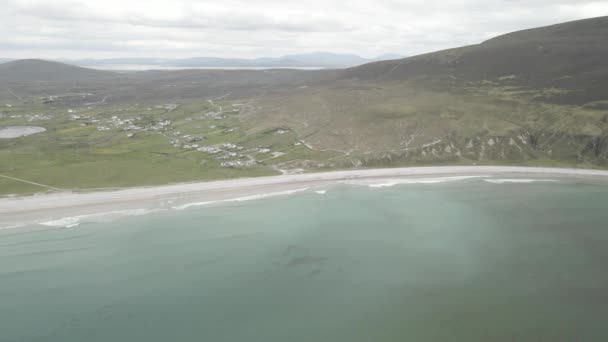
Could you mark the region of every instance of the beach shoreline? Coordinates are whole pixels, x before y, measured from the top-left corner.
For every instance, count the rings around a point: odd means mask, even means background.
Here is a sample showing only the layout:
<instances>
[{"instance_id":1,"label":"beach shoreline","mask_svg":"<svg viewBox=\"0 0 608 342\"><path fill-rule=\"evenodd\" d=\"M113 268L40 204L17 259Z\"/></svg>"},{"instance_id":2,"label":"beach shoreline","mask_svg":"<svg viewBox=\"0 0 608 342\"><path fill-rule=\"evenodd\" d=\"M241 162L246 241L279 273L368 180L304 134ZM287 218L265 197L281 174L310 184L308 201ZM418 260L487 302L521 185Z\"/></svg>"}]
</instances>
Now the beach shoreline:
<instances>
[{"instance_id":1,"label":"beach shoreline","mask_svg":"<svg viewBox=\"0 0 608 342\"><path fill-rule=\"evenodd\" d=\"M61 226L63 218L82 217L105 213L120 213L137 215L157 210L183 209L219 202L231 202L261 198L277 195L287 195L291 193L311 189L316 189L343 182L362 185L378 182L375 187L391 186L396 184L425 183L436 183L461 179L503 177L572 177L588 180L608 181L608 170L503 166L439 166L437 167L417 167L378 169L367 169L249 178L131 188L99 192L56 193L0 199L0 228L14 227L49 222L57 222L57 226ZM503 179L500 183L511 183L513 179Z\"/></svg>"}]
</instances>

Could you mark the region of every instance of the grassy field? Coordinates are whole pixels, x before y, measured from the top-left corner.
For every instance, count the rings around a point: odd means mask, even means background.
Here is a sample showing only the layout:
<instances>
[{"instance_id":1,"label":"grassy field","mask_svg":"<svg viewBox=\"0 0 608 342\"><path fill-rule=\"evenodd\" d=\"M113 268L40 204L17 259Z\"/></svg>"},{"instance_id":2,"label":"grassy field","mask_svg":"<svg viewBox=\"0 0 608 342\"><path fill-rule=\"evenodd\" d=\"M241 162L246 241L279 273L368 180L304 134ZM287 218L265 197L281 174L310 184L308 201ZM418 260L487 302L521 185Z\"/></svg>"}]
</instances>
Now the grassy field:
<instances>
[{"instance_id":1,"label":"grassy field","mask_svg":"<svg viewBox=\"0 0 608 342\"><path fill-rule=\"evenodd\" d=\"M45 107L39 100L29 99L23 104L16 104L3 110L0 120L0 127L13 126L42 126L48 130L43 133L12 139L0 139L0 175L21 179L55 188L75 190L122 187L280 174L278 165L288 160L294 160L302 158L323 159L326 154L310 150L297 142L297 138L292 131L278 127L249 135L241 126L239 118L240 108L227 101L216 102L205 100L179 104L173 109L171 104L148 107L138 105L118 106L91 106L83 108L59 108ZM7 178L0 178L0 194L28 194L51 189ZM204 147L216 148L217 152L211 154L198 150ZM243 165L225 163L243 161Z\"/></svg>"},{"instance_id":2,"label":"grassy field","mask_svg":"<svg viewBox=\"0 0 608 342\"><path fill-rule=\"evenodd\" d=\"M233 97L181 99L168 98L144 103L106 100L102 94L60 94L53 98L31 95L17 99L5 96L2 100L7 104L0 112L0 126L40 126L48 129L44 133L13 139L0 139L0 174L61 189L78 190L124 187L338 169L439 164L464 165L499 164L513 165L604 167L607 152L604 140L597 140L608 132L608 110L595 103L581 106L553 104L537 100L560 89L527 89L512 85L509 79L496 80L455 85L451 82L434 82L352 83L345 81L338 85L283 89L277 88L255 97ZM20 195L55 190L0 176L0 195Z\"/></svg>"},{"instance_id":3,"label":"grassy field","mask_svg":"<svg viewBox=\"0 0 608 342\"><path fill-rule=\"evenodd\" d=\"M44 127L46 132L21 138L0 139L0 181L0 195L29 194L54 188L76 190L132 186L339 169L417 165L485 165L490 164L608 168L608 45L604 44L608 28L608 17L600 17L503 35L482 43L398 60L373 63L342 70L194 70L117 73L85 69L54 62L26 60L0 64L0 128L25 125Z\"/></svg>"},{"instance_id":4,"label":"grassy field","mask_svg":"<svg viewBox=\"0 0 608 342\"><path fill-rule=\"evenodd\" d=\"M608 111L596 107L548 103L538 99L551 90L541 89L533 90L511 85L509 80L456 83L454 80L434 83L426 80L391 82L344 82L338 87L312 87L296 92L270 95L262 102L267 105L248 118L251 125L266 122L278 123L293 129L316 149L331 149L339 151L364 165L389 165L443 163L476 163L489 161L496 164L521 163L542 163L550 160L571 166L584 165L606 166L608 151L605 137L608 132Z\"/></svg>"},{"instance_id":5,"label":"grassy field","mask_svg":"<svg viewBox=\"0 0 608 342\"><path fill-rule=\"evenodd\" d=\"M605 59L597 57L608 51L604 45L590 45L586 56L592 59L583 67L568 57L579 49L554 41L556 54L527 54L530 46L525 33L520 47L494 43L435 53L399 61L382 62L345 70L302 71L288 70L237 71L213 70L154 71L125 74L92 71L43 61L28 61L6 66L0 86L0 127L23 126L44 127L46 132L20 138L0 139L0 195L20 195L59 189L86 190L342 169L426 165L486 165L490 164L608 168L608 99L605 93ZM532 68L504 57L505 50L523 54L520 58L545 65L545 61L559 62L559 69ZM578 23L575 37L585 37ZM62 80L52 80L60 73Z\"/></svg>"},{"instance_id":6,"label":"grassy field","mask_svg":"<svg viewBox=\"0 0 608 342\"><path fill-rule=\"evenodd\" d=\"M159 98L152 102L104 100L103 94L58 94L49 102L49 97L30 95L18 99L5 95L1 100L9 105L0 110L0 126L42 126L47 132L14 139L0 139L0 175L42 184L53 188L75 190L125 187L351 168L429 165L475 165L492 164L548 166L604 167L608 153L604 137L608 129L608 110L595 104L582 106L553 104L536 100L560 89L531 90L511 85L509 80L497 80L461 84L424 82L359 82L286 89L276 88L254 97L191 98L187 99ZM0 176L0 195L25 194L56 190Z\"/></svg>"}]
</instances>

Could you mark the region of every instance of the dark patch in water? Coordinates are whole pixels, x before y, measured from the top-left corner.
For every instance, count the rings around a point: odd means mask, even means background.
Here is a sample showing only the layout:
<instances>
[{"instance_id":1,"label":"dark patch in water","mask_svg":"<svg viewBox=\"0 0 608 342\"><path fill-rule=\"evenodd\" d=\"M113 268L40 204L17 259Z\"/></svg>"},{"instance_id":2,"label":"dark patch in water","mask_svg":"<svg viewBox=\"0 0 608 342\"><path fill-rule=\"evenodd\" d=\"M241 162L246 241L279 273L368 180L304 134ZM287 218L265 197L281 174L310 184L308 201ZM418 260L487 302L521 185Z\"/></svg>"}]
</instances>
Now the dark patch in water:
<instances>
[{"instance_id":1,"label":"dark patch in water","mask_svg":"<svg viewBox=\"0 0 608 342\"><path fill-rule=\"evenodd\" d=\"M184 265L182 269L189 271L207 267L208 266L218 263L226 259L223 257L219 257L209 260L207 260L189 264Z\"/></svg>"},{"instance_id":2,"label":"dark patch in water","mask_svg":"<svg viewBox=\"0 0 608 342\"><path fill-rule=\"evenodd\" d=\"M286 265L286 267L294 267L306 265L317 265L325 263L328 259L327 257L318 257L305 256L301 257L296 257L291 259Z\"/></svg>"},{"instance_id":3,"label":"dark patch in water","mask_svg":"<svg viewBox=\"0 0 608 342\"><path fill-rule=\"evenodd\" d=\"M311 277L317 276L321 274L321 270L319 269L315 269L313 270L306 276Z\"/></svg>"}]
</instances>

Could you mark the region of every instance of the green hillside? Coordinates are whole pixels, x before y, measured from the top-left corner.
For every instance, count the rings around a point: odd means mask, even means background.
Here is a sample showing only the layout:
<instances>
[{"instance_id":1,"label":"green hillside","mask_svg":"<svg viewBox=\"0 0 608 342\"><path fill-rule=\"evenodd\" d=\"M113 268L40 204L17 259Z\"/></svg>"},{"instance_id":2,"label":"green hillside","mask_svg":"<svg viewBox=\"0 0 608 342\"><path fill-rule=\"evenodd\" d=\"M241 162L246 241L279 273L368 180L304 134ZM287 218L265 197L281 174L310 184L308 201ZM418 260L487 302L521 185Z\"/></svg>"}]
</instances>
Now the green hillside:
<instances>
[{"instance_id":1,"label":"green hillside","mask_svg":"<svg viewBox=\"0 0 608 342\"><path fill-rule=\"evenodd\" d=\"M379 62L342 70L301 71L297 70L197 70L137 72L120 74L80 68L52 62L29 60L0 64L0 128L11 126L38 126L48 131L31 136L0 140L0 175L21 179L63 189L91 189L350 168L448 164L471 165L482 164L539 165L608 168L608 18L602 17L512 33L475 45L392 61ZM0 194L24 194L49 189L3 176L0 180Z\"/></svg>"}]
</instances>

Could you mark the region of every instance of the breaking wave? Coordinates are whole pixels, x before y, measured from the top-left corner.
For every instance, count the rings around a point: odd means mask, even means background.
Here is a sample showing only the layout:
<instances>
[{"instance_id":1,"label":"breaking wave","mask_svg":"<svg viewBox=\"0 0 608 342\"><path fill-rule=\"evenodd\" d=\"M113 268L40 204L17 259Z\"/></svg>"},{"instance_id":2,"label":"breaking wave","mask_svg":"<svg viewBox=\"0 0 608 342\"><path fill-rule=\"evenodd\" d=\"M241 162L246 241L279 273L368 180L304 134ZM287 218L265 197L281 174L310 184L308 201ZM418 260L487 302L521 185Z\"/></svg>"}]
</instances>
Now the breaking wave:
<instances>
[{"instance_id":1,"label":"breaking wave","mask_svg":"<svg viewBox=\"0 0 608 342\"><path fill-rule=\"evenodd\" d=\"M485 182L496 184L509 184L516 183L527 184L537 182L558 182L558 180L548 179L484 179Z\"/></svg>"},{"instance_id":2,"label":"breaking wave","mask_svg":"<svg viewBox=\"0 0 608 342\"><path fill-rule=\"evenodd\" d=\"M41 225L51 227L55 227L70 228L75 227L83 223L92 223L109 222L122 217L141 216L156 211L149 209L137 209L133 210L128 210L116 211L86 215L82 215L62 218L54 220L38 223Z\"/></svg>"},{"instance_id":3,"label":"breaking wave","mask_svg":"<svg viewBox=\"0 0 608 342\"><path fill-rule=\"evenodd\" d=\"M390 179L368 180L356 180L342 181L341 183L350 185L367 186L371 188L376 188L391 187L396 185L413 184L434 184L472 179L484 178L490 176L456 176L452 177L444 177L424 178L402 179Z\"/></svg>"},{"instance_id":4,"label":"breaking wave","mask_svg":"<svg viewBox=\"0 0 608 342\"><path fill-rule=\"evenodd\" d=\"M273 192L253 195L235 198L222 200L210 201L197 202L171 207L177 210L182 210L187 209L193 207L206 206L211 204L233 202L238 202L256 200L270 197L286 195L290 195L296 193L305 191L311 188L302 188L300 189L290 190L278 192Z\"/></svg>"}]
</instances>

